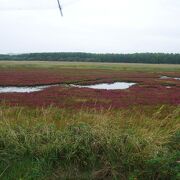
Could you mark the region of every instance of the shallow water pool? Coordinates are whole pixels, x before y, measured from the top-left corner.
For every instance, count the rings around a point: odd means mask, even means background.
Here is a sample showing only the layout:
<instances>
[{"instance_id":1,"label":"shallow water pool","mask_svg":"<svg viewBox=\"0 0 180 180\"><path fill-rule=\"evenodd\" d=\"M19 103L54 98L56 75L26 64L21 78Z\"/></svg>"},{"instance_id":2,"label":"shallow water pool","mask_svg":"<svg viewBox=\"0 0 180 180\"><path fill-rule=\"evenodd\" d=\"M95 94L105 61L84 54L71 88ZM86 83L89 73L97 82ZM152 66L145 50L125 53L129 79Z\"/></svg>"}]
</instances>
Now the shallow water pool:
<instances>
[{"instance_id":1,"label":"shallow water pool","mask_svg":"<svg viewBox=\"0 0 180 180\"><path fill-rule=\"evenodd\" d=\"M178 77L173 77L165 76L161 76L160 79L171 79L180 80L180 78Z\"/></svg>"},{"instance_id":2,"label":"shallow water pool","mask_svg":"<svg viewBox=\"0 0 180 180\"><path fill-rule=\"evenodd\" d=\"M86 88L97 89L114 90L118 90L127 89L132 86L136 84L137 83L120 82L117 82L113 83L104 83L92 85L66 85L64 84L63 86L71 87ZM50 85L34 86L30 87L28 86L20 87L14 86L0 87L0 93L28 93L41 91L47 88L55 86L59 86L61 84L56 84L54 85Z\"/></svg>"},{"instance_id":3,"label":"shallow water pool","mask_svg":"<svg viewBox=\"0 0 180 180\"><path fill-rule=\"evenodd\" d=\"M6 87L0 87L0 93L28 93L41 91L49 87L52 87L49 85L45 85L47 86L41 86L27 87L28 86L22 87L17 87L15 86L13 87L14 86L10 87L12 86Z\"/></svg>"},{"instance_id":4,"label":"shallow water pool","mask_svg":"<svg viewBox=\"0 0 180 180\"><path fill-rule=\"evenodd\" d=\"M118 89L120 90L127 89L136 84L137 83L123 82L116 82L114 83L104 83L92 85L70 85L73 87L86 88L97 89L112 90L118 90Z\"/></svg>"}]
</instances>

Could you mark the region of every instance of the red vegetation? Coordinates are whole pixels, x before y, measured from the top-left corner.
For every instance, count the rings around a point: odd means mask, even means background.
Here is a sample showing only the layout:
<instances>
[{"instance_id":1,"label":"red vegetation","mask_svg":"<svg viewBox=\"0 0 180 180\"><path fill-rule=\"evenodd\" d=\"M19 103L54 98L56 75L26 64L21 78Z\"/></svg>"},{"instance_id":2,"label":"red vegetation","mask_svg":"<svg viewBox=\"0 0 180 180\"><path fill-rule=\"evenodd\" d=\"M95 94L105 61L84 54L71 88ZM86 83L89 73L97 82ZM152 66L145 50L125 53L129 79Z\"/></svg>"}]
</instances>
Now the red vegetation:
<instances>
[{"instance_id":1,"label":"red vegetation","mask_svg":"<svg viewBox=\"0 0 180 180\"><path fill-rule=\"evenodd\" d=\"M161 74L155 73L136 73L122 72L102 70L83 70L63 69L59 71L54 71L40 70L35 70L17 71L0 71L0 86L14 85L18 86L47 84L80 82L82 84L91 84L103 82L126 81L137 82L138 84L126 90L99 90L84 88L73 88L60 86L48 88L44 90L39 92L29 93L0 93L0 100L12 105L44 106L48 106L52 104L61 107L79 108L82 107L92 107L101 108L99 107L107 108L111 107L114 108L127 107L133 105L146 105L167 104L180 105L180 81L171 79L160 79L159 77L162 75L173 75L166 73ZM180 74L172 74L177 77L180 77ZM168 85L172 88L167 88Z\"/></svg>"}]
</instances>

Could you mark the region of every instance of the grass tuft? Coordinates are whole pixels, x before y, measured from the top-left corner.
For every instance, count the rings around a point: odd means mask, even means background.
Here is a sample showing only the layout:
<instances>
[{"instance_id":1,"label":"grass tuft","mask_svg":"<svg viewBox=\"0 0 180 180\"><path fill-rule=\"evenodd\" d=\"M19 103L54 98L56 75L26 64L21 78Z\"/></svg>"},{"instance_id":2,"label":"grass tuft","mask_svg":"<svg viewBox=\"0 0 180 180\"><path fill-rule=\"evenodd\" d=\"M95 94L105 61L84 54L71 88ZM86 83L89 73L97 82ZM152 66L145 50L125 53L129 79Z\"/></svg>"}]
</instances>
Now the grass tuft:
<instances>
[{"instance_id":1,"label":"grass tuft","mask_svg":"<svg viewBox=\"0 0 180 180\"><path fill-rule=\"evenodd\" d=\"M133 108L130 110L81 110L77 111L60 109L53 107L37 109L1 106L0 109L0 179L12 179L15 177L21 179L109 179L178 179L180 168L180 148L179 144L180 138L180 107L172 107L166 106L151 108L147 107L143 109Z\"/></svg>"}]
</instances>

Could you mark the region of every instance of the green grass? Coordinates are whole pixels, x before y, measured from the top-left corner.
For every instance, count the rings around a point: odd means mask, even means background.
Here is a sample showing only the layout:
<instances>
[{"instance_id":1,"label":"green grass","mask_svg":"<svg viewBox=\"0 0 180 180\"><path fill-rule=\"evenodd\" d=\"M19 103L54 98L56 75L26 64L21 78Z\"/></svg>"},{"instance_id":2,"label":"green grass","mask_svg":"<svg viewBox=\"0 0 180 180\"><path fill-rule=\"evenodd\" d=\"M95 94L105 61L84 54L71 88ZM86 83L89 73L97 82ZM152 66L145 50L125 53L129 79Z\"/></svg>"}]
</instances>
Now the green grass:
<instances>
[{"instance_id":1,"label":"green grass","mask_svg":"<svg viewBox=\"0 0 180 180\"><path fill-rule=\"evenodd\" d=\"M84 109L77 111L74 110L60 109L53 107L38 109L33 109L22 107L9 107L1 105L0 111L0 179L95 179L178 179L180 176L180 148L179 144L180 138L180 107L174 107L168 106L156 107L132 108L128 110L90 110Z\"/></svg>"},{"instance_id":2,"label":"green grass","mask_svg":"<svg viewBox=\"0 0 180 180\"><path fill-rule=\"evenodd\" d=\"M133 71L140 72L180 72L180 65L157 64L138 64L118 63L92 63L86 62L88 63L80 62L61 62L33 61L0 61L0 69L26 69L51 69L56 70L64 68L81 69L98 69L111 70L126 71L130 71L135 72Z\"/></svg>"},{"instance_id":3,"label":"green grass","mask_svg":"<svg viewBox=\"0 0 180 180\"><path fill-rule=\"evenodd\" d=\"M20 179L24 180L31 179L111 179L130 179L176 179L180 178L180 162L180 107L166 106L158 107L147 106L118 110L90 110L86 109L76 110L60 109L53 107L32 109L28 107L9 107L1 104L0 109L0 179ZM55 70L59 71L66 68L75 70L82 69L100 69L113 71L150 72L180 72L180 65L164 65L142 64L126 64L104 63L46 62L16 62L0 61L0 70L32 70L36 69Z\"/></svg>"}]
</instances>

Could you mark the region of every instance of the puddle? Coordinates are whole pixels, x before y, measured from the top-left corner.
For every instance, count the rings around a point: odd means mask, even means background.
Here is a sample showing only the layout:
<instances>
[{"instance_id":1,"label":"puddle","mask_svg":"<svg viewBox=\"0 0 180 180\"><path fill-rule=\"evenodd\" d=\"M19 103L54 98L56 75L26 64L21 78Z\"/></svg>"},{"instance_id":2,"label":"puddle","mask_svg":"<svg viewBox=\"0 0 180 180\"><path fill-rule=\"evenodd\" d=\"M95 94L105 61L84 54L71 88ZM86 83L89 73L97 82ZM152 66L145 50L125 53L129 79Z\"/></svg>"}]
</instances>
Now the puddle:
<instances>
[{"instance_id":1,"label":"puddle","mask_svg":"<svg viewBox=\"0 0 180 180\"><path fill-rule=\"evenodd\" d=\"M132 86L136 84L136 83L119 82L114 82L116 83L106 83L91 85L83 85L85 86L77 85L70 85L64 84L63 86L71 87L86 88L99 89L112 90L116 90L121 89L119 90L126 89L127 89ZM47 88L55 86L60 86L60 84L56 84L54 85L50 85L34 86L30 87L28 86L20 87L14 86L10 86L4 87L0 86L0 93L28 93L41 91Z\"/></svg>"},{"instance_id":2,"label":"puddle","mask_svg":"<svg viewBox=\"0 0 180 180\"><path fill-rule=\"evenodd\" d=\"M171 79L180 80L180 78L178 77L171 77L165 76L161 76L160 79Z\"/></svg>"},{"instance_id":3,"label":"puddle","mask_svg":"<svg viewBox=\"0 0 180 180\"><path fill-rule=\"evenodd\" d=\"M13 87L8 86L10 87L0 87L0 93L28 93L41 91L49 87L56 86L54 85L46 85L42 86L29 87L25 86L27 87L19 87L13 86L15 87L11 86Z\"/></svg>"},{"instance_id":4,"label":"puddle","mask_svg":"<svg viewBox=\"0 0 180 180\"><path fill-rule=\"evenodd\" d=\"M127 89L136 84L136 83L120 82L116 82L114 83L104 83L92 85L71 85L71 87L87 88L96 89L112 90L120 90Z\"/></svg>"}]
</instances>

